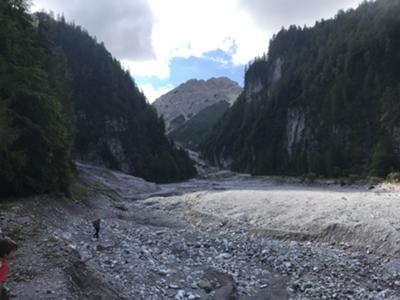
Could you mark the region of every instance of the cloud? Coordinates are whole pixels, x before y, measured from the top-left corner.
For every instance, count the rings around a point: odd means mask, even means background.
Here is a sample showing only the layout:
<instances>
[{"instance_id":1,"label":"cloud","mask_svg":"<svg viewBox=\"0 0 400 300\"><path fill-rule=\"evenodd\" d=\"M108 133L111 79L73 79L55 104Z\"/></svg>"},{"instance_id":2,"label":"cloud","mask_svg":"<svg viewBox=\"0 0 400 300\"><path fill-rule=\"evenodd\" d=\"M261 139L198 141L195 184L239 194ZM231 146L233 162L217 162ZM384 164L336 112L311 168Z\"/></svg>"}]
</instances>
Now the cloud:
<instances>
[{"instance_id":1,"label":"cloud","mask_svg":"<svg viewBox=\"0 0 400 300\"><path fill-rule=\"evenodd\" d=\"M150 103L154 102L160 96L165 94L173 89L172 85L169 85L165 87L155 88L152 84L148 83L146 84L139 84L138 86L141 91L145 94L147 99L149 102Z\"/></svg>"},{"instance_id":2,"label":"cloud","mask_svg":"<svg viewBox=\"0 0 400 300\"><path fill-rule=\"evenodd\" d=\"M268 43L273 34L278 32L282 26L286 27L292 24L312 26L316 20L333 17L338 10L357 6L360 0L221 0L75 0L34 0L34 10L41 8L64 14L68 21L72 21L85 28L100 41L104 42L107 48L135 78L148 78L150 83L155 77L176 83L176 79L185 80L192 74L203 72L203 67L209 61L226 69L233 68L235 72L256 57L268 51ZM163 89L153 87L158 85L142 85L140 85L151 102ZM212 64L213 68L208 69L209 77L215 76L216 67ZM187 65L183 66L183 62L188 64L196 62L193 58L198 58L202 65ZM182 74L191 68L198 68L196 72ZM174 62L182 62L178 67L173 67ZM215 53L224 53L227 55L215 55Z\"/></svg>"},{"instance_id":3,"label":"cloud","mask_svg":"<svg viewBox=\"0 0 400 300\"><path fill-rule=\"evenodd\" d=\"M184 0L149 0L155 17L155 22L152 37L156 55L160 59L170 60L175 57L185 58L192 57L202 57L206 53L215 50L221 50L227 52L231 50L233 45L236 45L235 51L232 55L233 64L241 64L246 63L267 49L268 39L263 31L257 29L251 19L244 13L237 9L238 0Z\"/></svg>"},{"instance_id":4,"label":"cloud","mask_svg":"<svg viewBox=\"0 0 400 300\"><path fill-rule=\"evenodd\" d=\"M100 41L103 41L109 51L119 59L124 60L144 61L154 59L155 55L151 38L154 20L153 14L147 0L120 0L116 1L104 0L34 0L33 10L45 9L46 11L51 10L58 14L64 14L68 22L72 21L86 29Z\"/></svg>"},{"instance_id":5,"label":"cloud","mask_svg":"<svg viewBox=\"0 0 400 300\"><path fill-rule=\"evenodd\" d=\"M287 27L292 24L301 26L305 25L310 26L314 25L316 21L325 18L325 19L333 17L339 9L348 10L346 9L356 7L362 0L338 0L332 1L310 0L255 0L239 0L239 7L250 14L256 25L262 30L272 30L276 32L283 26Z\"/></svg>"},{"instance_id":6,"label":"cloud","mask_svg":"<svg viewBox=\"0 0 400 300\"><path fill-rule=\"evenodd\" d=\"M142 61L128 60L121 60L121 63L124 68L129 70L133 77L139 76L144 77L149 77L154 76L160 79L164 79L169 78L171 74L170 63L168 59L162 60L153 59L151 60Z\"/></svg>"}]
</instances>

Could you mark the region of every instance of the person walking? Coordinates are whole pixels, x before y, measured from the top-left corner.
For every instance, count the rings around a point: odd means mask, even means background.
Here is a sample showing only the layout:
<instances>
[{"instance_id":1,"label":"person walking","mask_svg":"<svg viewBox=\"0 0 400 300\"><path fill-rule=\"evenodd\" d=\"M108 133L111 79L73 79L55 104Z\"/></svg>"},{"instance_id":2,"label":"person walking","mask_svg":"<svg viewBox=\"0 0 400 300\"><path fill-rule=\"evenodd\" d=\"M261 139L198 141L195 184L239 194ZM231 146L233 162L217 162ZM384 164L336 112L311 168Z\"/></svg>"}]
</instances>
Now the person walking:
<instances>
[{"instance_id":1,"label":"person walking","mask_svg":"<svg viewBox=\"0 0 400 300\"><path fill-rule=\"evenodd\" d=\"M100 228L101 219L95 219L97 220L93 221L93 226L95 230L95 232L93 236L95 238L99 238L99 234Z\"/></svg>"}]
</instances>

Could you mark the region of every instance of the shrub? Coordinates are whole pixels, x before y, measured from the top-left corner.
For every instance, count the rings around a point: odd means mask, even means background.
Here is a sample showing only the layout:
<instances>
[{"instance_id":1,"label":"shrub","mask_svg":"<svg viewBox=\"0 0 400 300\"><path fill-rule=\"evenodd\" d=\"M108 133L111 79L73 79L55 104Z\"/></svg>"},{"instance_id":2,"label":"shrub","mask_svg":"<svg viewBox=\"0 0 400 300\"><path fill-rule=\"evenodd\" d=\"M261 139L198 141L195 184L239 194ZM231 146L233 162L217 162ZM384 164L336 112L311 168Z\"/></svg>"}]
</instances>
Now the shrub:
<instances>
[{"instance_id":1,"label":"shrub","mask_svg":"<svg viewBox=\"0 0 400 300\"><path fill-rule=\"evenodd\" d=\"M387 178L386 176L387 181L392 182L400 182L400 172L390 172L387 176Z\"/></svg>"}]
</instances>

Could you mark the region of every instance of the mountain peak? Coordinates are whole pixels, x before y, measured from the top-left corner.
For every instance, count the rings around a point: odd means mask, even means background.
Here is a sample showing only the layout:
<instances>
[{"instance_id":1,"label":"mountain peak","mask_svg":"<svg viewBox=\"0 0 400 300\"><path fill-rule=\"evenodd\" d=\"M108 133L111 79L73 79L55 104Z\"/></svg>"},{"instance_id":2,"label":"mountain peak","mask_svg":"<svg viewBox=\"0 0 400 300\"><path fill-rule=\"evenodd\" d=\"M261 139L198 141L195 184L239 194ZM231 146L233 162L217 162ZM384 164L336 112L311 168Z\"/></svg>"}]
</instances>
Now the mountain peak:
<instances>
[{"instance_id":1,"label":"mountain peak","mask_svg":"<svg viewBox=\"0 0 400 300\"><path fill-rule=\"evenodd\" d=\"M153 105L159 114L164 116L167 132L169 132L176 128L174 120L180 119L181 123L186 121L199 112L207 107L220 102L226 102L230 105L232 105L242 91L242 89L237 82L233 81L226 77L213 78L206 80L191 79L180 85L176 88L156 99Z\"/></svg>"}]
</instances>

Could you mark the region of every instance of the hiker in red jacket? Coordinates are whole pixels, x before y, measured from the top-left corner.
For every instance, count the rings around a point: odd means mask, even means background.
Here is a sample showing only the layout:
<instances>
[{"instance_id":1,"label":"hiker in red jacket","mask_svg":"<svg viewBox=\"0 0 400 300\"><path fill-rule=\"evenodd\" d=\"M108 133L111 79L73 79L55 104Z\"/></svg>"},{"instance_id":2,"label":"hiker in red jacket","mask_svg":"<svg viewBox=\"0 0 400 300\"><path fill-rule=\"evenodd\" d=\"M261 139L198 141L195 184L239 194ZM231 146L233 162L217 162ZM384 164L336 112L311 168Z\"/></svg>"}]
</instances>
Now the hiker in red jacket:
<instances>
[{"instance_id":1,"label":"hiker in red jacket","mask_svg":"<svg viewBox=\"0 0 400 300\"><path fill-rule=\"evenodd\" d=\"M10 296L9 289L6 283L7 281L8 273L10 266L8 262L14 259L16 255L17 248L17 244L13 241L9 239L2 239L0 242L0 300L9 300Z\"/></svg>"},{"instance_id":2,"label":"hiker in red jacket","mask_svg":"<svg viewBox=\"0 0 400 300\"><path fill-rule=\"evenodd\" d=\"M95 232L93 236L93 237L98 238L99 238L100 225L101 219L95 219L97 220L93 221L93 226L95 230Z\"/></svg>"}]
</instances>

